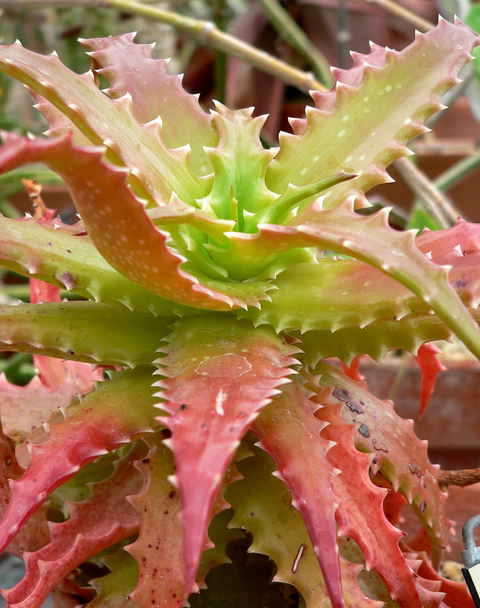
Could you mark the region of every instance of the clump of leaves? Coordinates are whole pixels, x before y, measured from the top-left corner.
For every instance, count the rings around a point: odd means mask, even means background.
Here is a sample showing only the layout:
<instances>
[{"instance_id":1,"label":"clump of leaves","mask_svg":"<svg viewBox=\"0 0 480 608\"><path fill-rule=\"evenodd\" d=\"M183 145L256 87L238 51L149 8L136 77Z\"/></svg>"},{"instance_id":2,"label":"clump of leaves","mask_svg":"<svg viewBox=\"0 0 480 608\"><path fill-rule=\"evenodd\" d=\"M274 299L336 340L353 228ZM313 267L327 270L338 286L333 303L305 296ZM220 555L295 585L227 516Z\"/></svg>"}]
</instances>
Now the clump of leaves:
<instances>
[{"instance_id":1,"label":"clump of leaves","mask_svg":"<svg viewBox=\"0 0 480 608\"><path fill-rule=\"evenodd\" d=\"M145 45L135 45L131 35L82 41L111 87L100 92L91 71L79 76L64 67L56 55L40 56L16 44L0 49L0 70L28 85L51 126L47 139L6 134L0 153L1 172L40 161L59 174L71 190L81 221L70 227L48 214L42 218L0 219L0 261L4 267L53 285L49 290L40 283L32 303L0 309L0 343L5 350L33 353L40 373L36 384L19 389L2 380L1 501L0 546L25 558L25 579L3 594L9 606L37 607L54 588L58 605L174 607L211 582L207 604L226 602L217 573L248 530L253 540L248 552L270 556L275 565L274 581L294 586L301 605L375 608L385 605L411 608L472 605L464 586L440 579L435 570L450 529L438 483L438 467L429 463L425 443L415 437L411 422L399 418L390 403L378 400L348 367L362 354L379 361L392 348L409 351L434 373L432 340L448 338L453 332L479 357L479 229L461 221L452 229L418 235L389 228L387 209L370 216L358 215L368 189L389 179L385 166L408 153L406 142L425 131L424 119L442 108L440 98L453 84L479 38L463 24L444 21L401 53L373 45L370 55L354 54L351 70L334 70L336 85L330 93L315 93L305 119L293 121L294 134L281 134L279 150L265 150L259 139L264 117L253 117L251 109L232 111L220 104L208 115ZM402 501L411 504L425 532L408 548L397 525ZM233 606L246 600L269 606L276 592L243 594L224 577ZM61 302L55 287L64 287L89 301ZM272 588L244 565L240 567L251 584ZM109 369L107 380L91 369L91 364ZM334 356L344 362L343 370L324 361ZM295 596L284 586L285 602Z\"/></svg>"}]
</instances>

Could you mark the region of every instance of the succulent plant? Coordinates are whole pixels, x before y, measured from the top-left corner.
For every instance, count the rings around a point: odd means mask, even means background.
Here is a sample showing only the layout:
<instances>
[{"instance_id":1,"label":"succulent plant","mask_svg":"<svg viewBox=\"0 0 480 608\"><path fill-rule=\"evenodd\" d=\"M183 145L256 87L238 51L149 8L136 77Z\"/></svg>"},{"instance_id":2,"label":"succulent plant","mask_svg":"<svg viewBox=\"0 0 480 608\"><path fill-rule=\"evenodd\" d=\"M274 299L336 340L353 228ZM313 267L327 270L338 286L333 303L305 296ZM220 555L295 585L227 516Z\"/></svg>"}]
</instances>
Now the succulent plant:
<instances>
[{"instance_id":1,"label":"succulent plant","mask_svg":"<svg viewBox=\"0 0 480 608\"><path fill-rule=\"evenodd\" d=\"M460 221L451 229L417 235L389 228L387 209L369 216L356 212L367 205L366 190L390 179L385 167L408 152L407 141L426 131L424 119L443 107L440 100L480 39L463 24L443 22L400 52L373 45L370 55L353 54L353 68L333 71L336 85L330 93L314 92L304 120L292 120L293 134L280 134L279 150L265 149L259 140L264 117L253 117L251 109L231 110L219 104L208 114L166 69L166 62L152 59L150 46L134 44L133 35L81 41L111 86L102 92L92 71L78 76L63 66L57 55L39 56L17 43L0 49L0 70L29 86L50 126L47 139L3 133L0 172L40 161L58 173L70 188L81 221L71 227L49 212L41 218L0 219L0 264L32 279L32 303L0 307L0 344L4 350L33 353L40 376L23 388L1 380L0 547L24 558L26 575L16 587L2 592L9 606L37 608L53 589L57 606L181 606L189 598L191 605L246 605L225 577L223 600L208 595L232 555L229 547L251 535L250 554L267 555L276 565L274 581L290 585L298 592L297 605L376 608L385 605L411 608L472 605L465 586L442 579L436 572L451 524L445 513L445 495L438 486L438 466L430 464L425 443L414 437L413 423L397 416L391 404L373 396L354 370L362 354L380 361L388 351L401 348L416 355L429 385L439 370L432 342L456 334L475 355L480 356L480 332L477 324L479 227ZM398 515L404 502L410 503L424 531L410 547L403 542ZM60 302L59 286L86 299ZM251 606L273 605L260 595Z\"/></svg>"}]
</instances>

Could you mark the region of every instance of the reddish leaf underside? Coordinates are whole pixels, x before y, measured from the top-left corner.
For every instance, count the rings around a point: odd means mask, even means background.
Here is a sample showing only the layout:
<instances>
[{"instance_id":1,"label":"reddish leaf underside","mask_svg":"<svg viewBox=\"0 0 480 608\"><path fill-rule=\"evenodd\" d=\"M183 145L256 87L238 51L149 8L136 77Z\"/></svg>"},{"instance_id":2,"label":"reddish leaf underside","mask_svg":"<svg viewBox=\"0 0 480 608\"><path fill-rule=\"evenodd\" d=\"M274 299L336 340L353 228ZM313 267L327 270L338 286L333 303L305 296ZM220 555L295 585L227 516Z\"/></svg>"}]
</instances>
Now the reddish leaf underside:
<instances>
[{"instance_id":1,"label":"reddish leaf underside","mask_svg":"<svg viewBox=\"0 0 480 608\"><path fill-rule=\"evenodd\" d=\"M327 460L341 472L332 481L332 490L338 507L335 513L338 524L338 535L355 540L364 554L367 570L373 569L377 571L385 583L393 600L397 600L401 607L423 608L414 581L414 574L403 556L398 543L403 534L388 522L384 514L383 503L387 491L376 487L370 480L369 472L372 456L360 453L354 446L354 436L357 429L343 421L340 414L344 406L322 399L320 403L324 406L316 411L316 417L328 424L321 433L324 438L336 443L328 453Z\"/></svg>"},{"instance_id":2,"label":"reddish leaf underside","mask_svg":"<svg viewBox=\"0 0 480 608\"><path fill-rule=\"evenodd\" d=\"M331 395L346 406L342 409L342 417L347 423L359 425L355 437L355 444L359 451L373 453L375 456L370 467L373 473L380 471L394 487L406 497L428 533L432 547L432 557L435 564L439 562L441 551L447 544L451 521L446 517L445 507L446 495L438 488L438 474L439 466L430 464L427 452L427 442L418 440L413 430L413 421L402 419L395 411L391 402L379 400L368 391L365 384L353 381L340 372L322 363L317 369L321 374L320 381L323 386L329 387L336 386ZM309 382L308 387L315 392L319 391L317 382ZM331 390L327 387L328 394L318 397L329 399Z\"/></svg>"},{"instance_id":3,"label":"reddish leaf underside","mask_svg":"<svg viewBox=\"0 0 480 608\"><path fill-rule=\"evenodd\" d=\"M66 502L71 517L63 523L50 523L51 542L38 551L24 555L26 570L22 581L10 590L2 592L8 605L14 605L20 608L40 608L47 596L60 581L82 563L100 552L134 534L138 529L138 516L135 510L124 498L130 494L137 492L141 486L141 477L133 467L132 460L139 458L144 451L144 447L139 443L116 463L114 473L107 479L92 486L91 498L81 502Z\"/></svg>"},{"instance_id":4,"label":"reddish leaf underside","mask_svg":"<svg viewBox=\"0 0 480 608\"><path fill-rule=\"evenodd\" d=\"M179 322L169 339L169 344L161 349L168 357L157 360L162 368L157 372L165 378L155 384L162 389L157 395L163 400L160 406L171 415L160 419L172 431L172 438L164 441L174 452L176 471L173 481L180 491L182 499L182 519L184 532L186 589L190 589L194 579L205 538L212 504L228 465L251 422L278 392L278 387L288 382L286 377L294 372L288 367L296 362L289 355L295 351L270 330L254 330L249 323L239 322L232 319L212 316L206 319L192 318Z\"/></svg>"},{"instance_id":5,"label":"reddish leaf underside","mask_svg":"<svg viewBox=\"0 0 480 608\"><path fill-rule=\"evenodd\" d=\"M252 431L260 440L258 446L265 450L275 461L277 468L275 475L287 485L292 494L292 503L301 513L311 538L315 553L319 561L333 608L343 607L340 566L334 513L337 504L331 490L331 483L336 471L329 463L327 453L333 444L320 435L326 425L313 415L319 407L307 398L301 386L295 383L291 383L282 388L282 394L275 398L252 424Z\"/></svg>"},{"instance_id":6,"label":"reddish leaf underside","mask_svg":"<svg viewBox=\"0 0 480 608\"><path fill-rule=\"evenodd\" d=\"M79 469L99 456L125 443L129 443L134 436L150 431L155 425L151 385L152 379L152 368L145 367L132 371L119 372L112 380L100 384L97 390L85 396L82 402L65 410L65 418L60 422L44 426L48 436L45 443L37 444L28 444L31 458L30 463L22 477L11 484L11 500L0 524L0 553L15 536L25 522L43 503L52 491L75 474Z\"/></svg>"}]
</instances>

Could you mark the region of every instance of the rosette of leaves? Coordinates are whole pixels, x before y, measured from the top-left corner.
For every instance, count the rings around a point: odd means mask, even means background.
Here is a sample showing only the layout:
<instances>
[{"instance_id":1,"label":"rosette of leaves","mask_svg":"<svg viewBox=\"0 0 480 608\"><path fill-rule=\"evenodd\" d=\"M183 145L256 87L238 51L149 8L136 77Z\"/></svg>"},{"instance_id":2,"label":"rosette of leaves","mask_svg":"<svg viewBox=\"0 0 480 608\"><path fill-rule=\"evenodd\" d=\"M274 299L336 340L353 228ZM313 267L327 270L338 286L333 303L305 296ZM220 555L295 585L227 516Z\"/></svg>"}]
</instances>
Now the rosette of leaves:
<instances>
[{"instance_id":1,"label":"rosette of leaves","mask_svg":"<svg viewBox=\"0 0 480 608\"><path fill-rule=\"evenodd\" d=\"M259 140L264 118L218 105L208 114L182 89L180 78L166 74L166 62L151 59L151 47L134 44L132 35L81 41L111 86L100 92L91 71L78 76L64 67L56 55L40 56L16 44L0 49L0 70L29 86L49 124L48 139L5 134L0 159L2 173L31 162L42 162L59 174L71 190L81 222L69 227L50 214L42 218L0 219L0 260L4 267L54 286L49 290L40 283L32 303L0 308L0 341L4 350L33 353L41 375L25 388L1 384L3 422L0 545L25 558L26 576L15 588L2 592L9 606L37 607L54 588L58 605L121 606L178 606L215 578L215 567L228 561L228 542L249 531L254 539L248 551L269 556L276 564L275 581L292 584L307 607L469 606L465 587L441 579L435 571L450 528L438 482L438 468L428 461L425 443L415 437L411 423L396 415L390 403L379 401L353 374L324 362L334 356L348 366L361 354L379 361L391 349L405 349L431 366L432 341L456 334L475 355L480 355L480 334L476 319L479 296L479 229L462 221L449 230L416 234L390 229L387 210L368 216L358 214L368 189L389 179L386 166L408 152L406 141L426 131L423 120L442 108L440 98L453 84L479 38L463 24L443 22L400 53L373 45L370 55L354 54L351 70L333 70L336 84L330 93L315 93L305 119L292 121L294 134L281 134L279 150L266 150ZM401 502L410 502L425 532L409 548L397 527ZM60 302L55 286L85 297L86 301ZM110 370L106 380L91 375L91 363Z\"/></svg>"}]
</instances>

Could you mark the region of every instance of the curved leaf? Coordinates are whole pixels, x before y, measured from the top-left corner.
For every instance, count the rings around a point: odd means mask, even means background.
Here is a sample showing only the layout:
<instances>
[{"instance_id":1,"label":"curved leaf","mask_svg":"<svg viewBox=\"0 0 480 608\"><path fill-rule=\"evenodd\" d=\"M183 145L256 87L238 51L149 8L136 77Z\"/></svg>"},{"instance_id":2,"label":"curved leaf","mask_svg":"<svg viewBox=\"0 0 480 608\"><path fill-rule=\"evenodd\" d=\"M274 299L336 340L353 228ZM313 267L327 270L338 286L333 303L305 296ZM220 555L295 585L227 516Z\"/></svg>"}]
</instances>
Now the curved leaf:
<instances>
[{"instance_id":1,"label":"curved leaf","mask_svg":"<svg viewBox=\"0 0 480 608\"><path fill-rule=\"evenodd\" d=\"M230 526L247 528L253 535L253 542L249 550L253 552L265 554L275 561L278 569L273 581L286 582L295 586L302 595L308 608L331 604L328 593L313 546L300 513L291 507L292 496L285 484L272 475L275 467L269 456L257 448L254 448L255 457L246 459L240 463L240 471L245 478L230 485L226 492L226 499L236 511ZM357 564L352 564L341 558L342 584L345 608L380 608L383 604L365 597L356 584L356 578L362 567Z\"/></svg>"},{"instance_id":2,"label":"curved leaf","mask_svg":"<svg viewBox=\"0 0 480 608\"><path fill-rule=\"evenodd\" d=\"M254 330L248 322L240 322L229 318L212 316L206 319L196 318L186 319L176 326L165 347L159 349L168 356L157 361L162 368L156 372L166 377L155 384L162 389L157 395L162 399L161 407L171 415L160 419L172 432L172 438L165 441L175 455L176 472L174 481L182 497L182 519L184 532L186 588L189 589L194 579L207 529L208 520L213 501L228 465L251 422L278 392L278 387L288 382L286 377L294 372L288 367L296 362L289 355L295 351L270 330Z\"/></svg>"},{"instance_id":3,"label":"curved leaf","mask_svg":"<svg viewBox=\"0 0 480 608\"><path fill-rule=\"evenodd\" d=\"M95 248L90 238L86 236L74 236L79 230L78 226L69 226L62 223L59 218L47 221L39 221L27 218L20 220L10 219L0 216L0 263L5 267L25 276L33 276L65 288L69 291L99 302L121 303L131 310L149 311L156 315L169 315L182 314L191 310L163 299L127 279L111 267Z\"/></svg>"},{"instance_id":4,"label":"curved leaf","mask_svg":"<svg viewBox=\"0 0 480 608\"><path fill-rule=\"evenodd\" d=\"M186 93L181 84L181 77L177 75L169 75L166 70L168 61L163 59L157 60L152 58L153 45L134 43L135 34L123 34L106 38L80 39L82 46L89 50L89 54L102 68L95 70L108 80L111 86L103 92L113 99L118 99L129 93L132 99L132 114L139 123L147 123L160 117L162 121L162 136L165 143L169 148L177 148L189 144L191 148L191 161L193 169L201 176L211 172L211 167L203 147L216 147L218 140L218 135L212 121L212 117L201 109L197 97Z\"/></svg>"},{"instance_id":5,"label":"curved leaf","mask_svg":"<svg viewBox=\"0 0 480 608\"><path fill-rule=\"evenodd\" d=\"M235 307L257 304L257 300L267 297L265 293L266 285L245 284L209 281L210 287L206 287L195 277L179 267L186 259L167 246L168 234L158 230L145 212L144 206L127 186L125 171L102 161L103 152L96 149L74 147L69 136L53 140L30 139L8 134L5 138L5 144L0 150L0 171L6 171L28 162L43 162L59 173L70 188L77 208L88 232L100 254L122 274L146 289L160 296L180 303L198 307L225 310Z\"/></svg>"},{"instance_id":6,"label":"curved leaf","mask_svg":"<svg viewBox=\"0 0 480 608\"><path fill-rule=\"evenodd\" d=\"M440 18L439 25L427 34L417 34L415 41L401 52L374 46L371 54L366 56L357 55L352 70L335 70L336 87L329 93L313 93L316 108L307 108L305 123L296 122L296 135L281 134L279 153L268 169L266 182L269 188L280 193L284 192L290 182L298 187L338 173L339 169L356 174L358 178L335 187L327 195L325 206L331 208L341 203L350 195L359 195L375 185L389 180L385 167L398 158L408 154L405 143L426 130L422 123L433 113L443 108L440 100L443 93L457 83L456 77L459 70L471 57L470 53L480 40L474 32L457 20L454 26ZM296 218L295 223L309 222L315 217L317 208L314 202L309 209Z\"/></svg>"},{"instance_id":7,"label":"curved leaf","mask_svg":"<svg viewBox=\"0 0 480 608\"><path fill-rule=\"evenodd\" d=\"M316 417L327 424L322 432L322 437L336 443L327 455L327 461L341 472L332 481L332 491L338 507L335 513L338 524L338 535L356 540L364 555L367 570L375 569L384 581L392 599L398 601L399 605L406 608L423 608L414 580L414 573L405 559L399 547L399 541L404 534L388 522L384 514L383 503L387 491L377 487L370 481L369 470L372 457L361 453L354 447L354 436L357 430L342 420L340 413L344 406L323 400L317 400L323 406L315 412Z\"/></svg>"},{"instance_id":8,"label":"curved leaf","mask_svg":"<svg viewBox=\"0 0 480 608\"><path fill-rule=\"evenodd\" d=\"M83 466L108 451L129 442L136 435L150 431L155 426L152 390L152 368L140 367L133 371L118 372L112 380L100 384L97 390L85 396L82 402L65 410L64 418L61 422L44 425L48 435L45 443L29 445L31 460L24 475L11 485L11 500L0 524L0 552L13 539L24 523L43 503L51 492L62 483L70 478Z\"/></svg>"},{"instance_id":9,"label":"curved leaf","mask_svg":"<svg viewBox=\"0 0 480 608\"><path fill-rule=\"evenodd\" d=\"M10 590L2 592L9 605L14 605L20 608L40 608L47 596L60 581L82 563L108 547L129 537L138 530L138 517L136 511L125 499L129 494L137 492L141 486L141 477L132 465L132 460L139 457L144 450L144 446L138 444L122 458L115 463L113 473L109 478L94 485L89 499L79 503L67 502L71 517L63 523L50 523L51 539L50 543L34 553L29 553L24 556L26 569L22 581Z\"/></svg>"},{"instance_id":10,"label":"curved leaf","mask_svg":"<svg viewBox=\"0 0 480 608\"><path fill-rule=\"evenodd\" d=\"M362 451L375 454L371 466L372 473L380 471L396 490L405 496L427 531L431 542L434 560L438 560L442 549L446 547L451 523L445 512L446 495L438 489L438 465L432 465L428 459L426 442L418 439L413 432L413 421L403 419L395 413L391 402L379 400L368 391L365 384L353 381L340 372L325 364L320 364L317 369L320 374L320 385L326 387L327 394L319 399L330 399L331 387L335 387L331 395L346 405L342 411L342 418L351 424L359 425L355 437L355 446ZM308 382L308 387L315 392L319 390L317 382Z\"/></svg>"},{"instance_id":11,"label":"curved leaf","mask_svg":"<svg viewBox=\"0 0 480 608\"><path fill-rule=\"evenodd\" d=\"M416 248L412 232L398 232L388 226L388 208L371 216L361 217L354 213L352 199L338 207L317 213L314 223L289 228L276 226L262 226L260 234L248 240L257 255L260 250L266 255L271 251L285 248L315 246L336 251L354 257L371 265L400 283L416 294L427 308L431 308L476 356L480 357L480 330L462 303L459 297L447 281L450 267L436 265ZM264 310L275 306L272 293L272 303L266 303ZM241 316L252 316L252 312L248 311ZM242 235L243 243L247 242L246 235Z\"/></svg>"},{"instance_id":12,"label":"curved leaf","mask_svg":"<svg viewBox=\"0 0 480 608\"><path fill-rule=\"evenodd\" d=\"M315 553L319 561L332 605L335 608L343 605L339 556L337 542L337 532L334 517L336 502L331 490L332 479L337 472L329 463L327 454L333 444L320 435L325 426L314 415L319 406L307 398L301 386L294 382L282 388L282 393L268 406L252 424L252 431L260 440L258 446L265 450L275 461L277 468L275 475L287 485L293 496L292 504L300 511L310 536Z\"/></svg>"},{"instance_id":13,"label":"curved leaf","mask_svg":"<svg viewBox=\"0 0 480 608\"><path fill-rule=\"evenodd\" d=\"M110 99L96 87L91 70L80 76L64 66L56 55L43 56L23 48L19 43L0 48L0 71L26 84L65 114L94 145L108 145L110 151L108 155L115 162L119 159L135 170L135 176L159 204L168 201L173 191L184 201L195 206L195 199L204 196L209 190L209 182L196 177L190 167L189 161L190 151L184 147L173 151L163 142L161 122L153 121L147 125L140 124L133 116L129 94L117 100Z\"/></svg>"}]
</instances>

